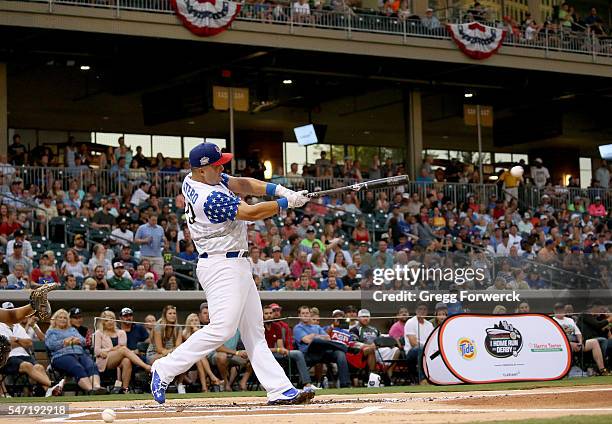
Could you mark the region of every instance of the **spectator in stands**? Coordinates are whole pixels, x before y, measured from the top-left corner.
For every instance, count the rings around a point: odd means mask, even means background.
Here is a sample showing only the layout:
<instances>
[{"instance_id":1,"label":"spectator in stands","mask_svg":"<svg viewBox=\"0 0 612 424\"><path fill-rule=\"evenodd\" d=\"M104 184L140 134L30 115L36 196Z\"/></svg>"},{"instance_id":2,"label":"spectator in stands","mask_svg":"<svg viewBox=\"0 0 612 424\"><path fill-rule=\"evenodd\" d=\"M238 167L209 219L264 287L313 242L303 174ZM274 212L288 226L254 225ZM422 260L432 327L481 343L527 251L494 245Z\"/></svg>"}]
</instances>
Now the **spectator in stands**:
<instances>
[{"instance_id":1,"label":"spectator in stands","mask_svg":"<svg viewBox=\"0 0 612 424\"><path fill-rule=\"evenodd\" d=\"M202 302L200 305L200 311L198 315L199 317L200 323L202 326L207 325L210 323L210 319L208 306L206 302Z\"/></svg>"},{"instance_id":2,"label":"spectator in stands","mask_svg":"<svg viewBox=\"0 0 612 424\"><path fill-rule=\"evenodd\" d=\"M251 269L251 273L259 277L259 278L263 278L265 274L266 270L266 262L260 258L260 253L261 253L260 249L256 246L251 246L249 255L248 260L250 263Z\"/></svg>"},{"instance_id":3,"label":"spectator in stands","mask_svg":"<svg viewBox=\"0 0 612 424\"><path fill-rule=\"evenodd\" d=\"M523 182L523 177L516 177L511 174L509 170L504 170L498 181L501 183L503 183L505 196L505 201L509 203L514 199L518 199L519 189L520 184Z\"/></svg>"},{"instance_id":4,"label":"spectator in stands","mask_svg":"<svg viewBox=\"0 0 612 424\"><path fill-rule=\"evenodd\" d=\"M13 290L22 290L30 287L30 283L28 275L26 273L26 269L23 263L16 263L13 267L13 272L7 276L7 285L6 289Z\"/></svg>"},{"instance_id":5,"label":"spectator in stands","mask_svg":"<svg viewBox=\"0 0 612 424\"><path fill-rule=\"evenodd\" d=\"M610 182L610 173L608 165L606 160L602 160L599 168L595 172L595 179L599 182L599 186L604 189L608 189Z\"/></svg>"},{"instance_id":6,"label":"spectator in stands","mask_svg":"<svg viewBox=\"0 0 612 424\"><path fill-rule=\"evenodd\" d=\"M208 392L207 377L210 377L212 386L219 386L222 382L216 377L212 371L209 363L207 357L205 357L196 363L197 372L201 387L201 392ZM200 329L200 322L197 314L193 313L186 318L184 329L182 331L182 336L183 340L187 339L194 333ZM188 380L190 372L189 372L185 376Z\"/></svg>"},{"instance_id":7,"label":"spectator in stands","mask_svg":"<svg viewBox=\"0 0 612 424\"><path fill-rule=\"evenodd\" d=\"M347 271L346 276L342 277L343 287L348 289L349 287L353 290L359 290L362 276L358 274L358 268L356 264L352 264L347 266L346 271Z\"/></svg>"},{"instance_id":8,"label":"spectator in stands","mask_svg":"<svg viewBox=\"0 0 612 424\"><path fill-rule=\"evenodd\" d=\"M58 216L58 212L56 206L52 202L51 196L47 195L43 195L42 199L42 203L38 205L38 209L36 211L36 215L39 221L39 230L40 234L46 234L46 226L50 220Z\"/></svg>"},{"instance_id":9,"label":"spectator in stands","mask_svg":"<svg viewBox=\"0 0 612 424\"><path fill-rule=\"evenodd\" d=\"M104 372L105 370L120 369L121 380L116 380L112 393L115 394L127 394L129 391L129 385L132 375L132 366L136 365L144 369L149 373L151 366L143 362L137 354L128 348L127 343L127 337L126 332L116 327L116 318L114 312L107 310L100 313L100 318L97 323L97 328L94 334L94 354L99 372Z\"/></svg>"},{"instance_id":10,"label":"spectator in stands","mask_svg":"<svg viewBox=\"0 0 612 424\"><path fill-rule=\"evenodd\" d=\"M356 336L358 341L364 344L361 348L371 372L376 371L376 363L385 367L388 377L391 378L394 370L394 365L387 367L388 361L398 359L400 354L400 349L397 347L377 347L376 343L381 334L379 330L370 323L371 317L370 311L366 309L361 309L358 313L358 321L357 325L350 328L350 332Z\"/></svg>"},{"instance_id":11,"label":"spectator in stands","mask_svg":"<svg viewBox=\"0 0 612 424\"><path fill-rule=\"evenodd\" d=\"M176 276L177 275L172 275L167 279L165 284L162 286L160 290L165 291L180 291L178 280Z\"/></svg>"},{"instance_id":12,"label":"spectator in stands","mask_svg":"<svg viewBox=\"0 0 612 424\"><path fill-rule=\"evenodd\" d=\"M14 134L12 140L13 138L13 143L9 145L7 150L8 158L8 162L13 165L21 166L28 163L28 149L22 142L20 134Z\"/></svg>"},{"instance_id":13,"label":"spectator in stands","mask_svg":"<svg viewBox=\"0 0 612 424\"><path fill-rule=\"evenodd\" d=\"M583 344L583 337L581 331L574 320L565 316L565 305L562 303L556 303L553 308L554 314L553 319L562 327L570 342L571 351L575 353L584 352L592 352L593 358L598 368L596 372L599 375L610 375L605 367L603 355L599 342L596 338L588 339Z\"/></svg>"},{"instance_id":14,"label":"spectator in stands","mask_svg":"<svg viewBox=\"0 0 612 424\"><path fill-rule=\"evenodd\" d=\"M282 281L290 274L290 270L287 261L284 259L282 259L281 248L278 246L274 246L272 249L272 257L266 261L265 266L264 276L268 278L275 277Z\"/></svg>"},{"instance_id":15,"label":"spectator in stands","mask_svg":"<svg viewBox=\"0 0 612 424\"><path fill-rule=\"evenodd\" d=\"M163 286L167 285L168 281L171 277L175 275L173 265L169 263L165 263L163 267L163 273L159 281L158 282L158 286Z\"/></svg>"},{"instance_id":16,"label":"spectator in stands","mask_svg":"<svg viewBox=\"0 0 612 424\"><path fill-rule=\"evenodd\" d=\"M146 353L147 363L151 365L158 359L167 355L182 343L182 335L177 324L177 312L175 307L171 305L166 305L162 311L162 316L155 326L151 336L151 343Z\"/></svg>"},{"instance_id":17,"label":"spectator in stands","mask_svg":"<svg viewBox=\"0 0 612 424\"><path fill-rule=\"evenodd\" d=\"M129 224L126 218L119 221L119 226L111 232L111 244L113 245L117 244L123 246L127 246L129 247L134 240L134 235L132 231L128 227Z\"/></svg>"},{"instance_id":18,"label":"spectator in stands","mask_svg":"<svg viewBox=\"0 0 612 424\"><path fill-rule=\"evenodd\" d=\"M193 262L197 262L199 255L195 248L195 245L192 243L188 243L185 248L185 250L179 253L178 257L184 260Z\"/></svg>"},{"instance_id":19,"label":"spectator in stands","mask_svg":"<svg viewBox=\"0 0 612 424\"><path fill-rule=\"evenodd\" d=\"M88 263L88 267L89 273L93 273L98 266L102 266L103 268L104 276L112 270L112 265L111 261L107 258L106 247L102 244L95 244L93 250L93 256L89 259Z\"/></svg>"},{"instance_id":20,"label":"spectator in stands","mask_svg":"<svg viewBox=\"0 0 612 424\"><path fill-rule=\"evenodd\" d=\"M535 166L531 166L531 177L538 188L544 188L550 181L551 176L547 168L543 166L543 162L541 158L535 158Z\"/></svg>"},{"instance_id":21,"label":"spectator in stands","mask_svg":"<svg viewBox=\"0 0 612 424\"><path fill-rule=\"evenodd\" d=\"M143 325L133 322L134 318L133 311L130 307L125 307L121 309L119 326L126 334L127 341L126 346L132 351L144 354L144 352L138 352L138 343L150 343L149 334Z\"/></svg>"},{"instance_id":22,"label":"spectator in stands","mask_svg":"<svg viewBox=\"0 0 612 424\"><path fill-rule=\"evenodd\" d=\"M294 334L297 345L299 349L304 355L307 365L311 366L320 363L328 362L337 363L338 371L341 387L348 387L350 383L348 365L345 352L341 349L335 347L332 343L325 342L330 340L330 336L318 325L311 324L311 312L309 307L302 306L298 309L300 321L294 328Z\"/></svg>"},{"instance_id":23,"label":"spectator in stands","mask_svg":"<svg viewBox=\"0 0 612 424\"><path fill-rule=\"evenodd\" d=\"M321 240L316 237L316 230L314 226L308 224L305 234L305 238L300 243L301 246L304 247L304 251L308 253L312 253L313 245L314 243L318 243L321 250L324 251L325 249Z\"/></svg>"},{"instance_id":24,"label":"spectator in stands","mask_svg":"<svg viewBox=\"0 0 612 424\"><path fill-rule=\"evenodd\" d=\"M116 223L116 219L110 212L112 208L112 204L108 200L107 198L102 198L100 202L101 202L101 209L93 215L90 221L92 227L96 229L105 230L111 232Z\"/></svg>"},{"instance_id":25,"label":"spectator in stands","mask_svg":"<svg viewBox=\"0 0 612 424\"><path fill-rule=\"evenodd\" d=\"M74 238L74 245L72 248L78 255L80 261L87 264L91 256L90 252L87 248L85 238L82 234L77 234ZM91 275L91 269L90 272Z\"/></svg>"},{"instance_id":26,"label":"spectator in stands","mask_svg":"<svg viewBox=\"0 0 612 424\"><path fill-rule=\"evenodd\" d=\"M42 281L43 277L46 282L49 276L55 282L59 282L59 279L56 270L55 266L50 264L49 256L47 254L43 254L39 260L39 264L38 268L33 268L31 275L31 280L33 284L39 285L45 283Z\"/></svg>"},{"instance_id":27,"label":"spectator in stands","mask_svg":"<svg viewBox=\"0 0 612 424\"><path fill-rule=\"evenodd\" d=\"M162 246L163 246L164 234L163 228L157 224L157 216L154 215L149 216L147 224L144 224L139 227L136 233L134 242L140 245L141 259L147 259L150 263L153 269L160 275L163 271L164 261L161 252Z\"/></svg>"},{"instance_id":28,"label":"spectator in stands","mask_svg":"<svg viewBox=\"0 0 612 424\"><path fill-rule=\"evenodd\" d=\"M279 361L287 360L293 362L297 367L301 382L304 387L311 386L311 380L309 371L305 361L303 353L299 350L292 350L291 346L285 347L283 334L287 331L277 322L272 321L274 314L271 305L266 305L263 309L264 328L266 341L275 358Z\"/></svg>"},{"instance_id":29,"label":"spectator in stands","mask_svg":"<svg viewBox=\"0 0 612 424\"><path fill-rule=\"evenodd\" d=\"M81 336L85 339L85 343L83 346L88 349L91 347L93 331L83 325L83 317L81 309L77 307L72 307L69 312L70 325L76 329Z\"/></svg>"},{"instance_id":30,"label":"spectator in stands","mask_svg":"<svg viewBox=\"0 0 612 424\"><path fill-rule=\"evenodd\" d=\"M442 302L437 302L435 308L434 317L430 321L434 328L439 327L445 321L448 316L448 306Z\"/></svg>"},{"instance_id":31,"label":"spectator in stands","mask_svg":"<svg viewBox=\"0 0 612 424\"><path fill-rule=\"evenodd\" d=\"M610 325L612 322L612 316L600 300L595 300L588 308L585 312L580 315L578 319L577 323L585 340L596 339L600 344L601 350L605 353L610 342L608 336Z\"/></svg>"},{"instance_id":32,"label":"spectator in stands","mask_svg":"<svg viewBox=\"0 0 612 424\"><path fill-rule=\"evenodd\" d=\"M24 374L31 380L40 386L46 397L53 396L58 396L62 393L63 381L51 388L51 381L45 371L43 365L37 363L35 359L30 353L33 343L31 336L27 333L25 327L30 319L26 319L18 323L11 326L0 322L0 334L8 339L11 345L11 350L7 361L3 368L0 368L0 374L16 376L20 374ZM10 302L5 302L1 305L3 309L14 309L14 305Z\"/></svg>"},{"instance_id":33,"label":"spectator in stands","mask_svg":"<svg viewBox=\"0 0 612 424\"><path fill-rule=\"evenodd\" d=\"M588 208L588 212L591 217L605 217L607 214L606 207L602 204L602 200L600 196L596 196L594 199L594 202L590 204Z\"/></svg>"},{"instance_id":34,"label":"spectator in stands","mask_svg":"<svg viewBox=\"0 0 612 424\"><path fill-rule=\"evenodd\" d=\"M81 262L77 252L72 249L67 249L64 256L64 261L63 261L59 271L59 275L63 278L67 275L72 275L76 277L78 284L82 283L85 278L89 276L89 271L87 267Z\"/></svg>"},{"instance_id":35,"label":"spectator in stands","mask_svg":"<svg viewBox=\"0 0 612 424\"><path fill-rule=\"evenodd\" d=\"M417 306L415 316L406 321L404 329L405 349L407 360L418 369L419 381L424 381L424 376L420 364L424 344L434 329L433 325L428 321L425 318L428 312L428 308L426 303L421 302Z\"/></svg>"},{"instance_id":36,"label":"spectator in stands","mask_svg":"<svg viewBox=\"0 0 612 424\"><path fill-rule=\"evenodd\" d=\"M118 261L113 264L113 276L107 279L108 285L110 289L121 290L131 290L133 285L132 280L125 275L126 271L123 262Z\"/></svg>"},{"instance_id":37,"label":"spectator in stands","mask_svg":"<svg viewBox=\"0 0 612 424\"><path fill-rule=\"evenodd\" d=\"M65 276L65 278L63 284L61 288L64 290L79 290L79 285L75 276L71 274L69 274ZM50 283L53 280L49 280Z\"/></svg>"},{"instance_id":38,"label":"spectator in stands","mask_svg":"<svg viewBox=\"0 0 612 424\"><path fill-rule=\"evenodd\" d=\"M8 241L6 253L7 257L11 256L13 252L14 246L16 243L20 243L22 247L22 252L21 250L22 255L30 259L34 258L34 252L31 243L25 239L25 233L21 228L15 231L13 240Z\"/></svg>"},{"instance_id":39,"label":"spectator in stands","mask_svg":"<svg viewBox=\"0 0 612 424\"><path fill-rule=\"evenodd\" d=\"M146 272L144 276L144 283L140 288L140 290L149 291L158 291L159 289L156 283L155 278L153 273L149 272Z\"/></svg>"},{"instance_id":40,"label":"spectator in stands","mask_svg":"<svg viewBox=\"0 0 612 424\"><path fill-rule=\"evenodd\" d=\"M312 265L307 259L307 253L304 251L299 251L297 259L292 263L291 268L291 273L295 278L299 278L302 274L305 269L310 269L311 273L313 272Z\"/></svg>"},{"instance_id":41,"label":"spectator in stands","mask_svg":"<svg viewBox=\"0 0 612 424\"><path fill-rule=\"evenodd\" d=\"M150 185L147 181L141 181L138 187L134 192L130 200L130 204L136 207L140 207L140 205L148 200L150 195L148 193Z\"/></svg>"},{"instance_id":42,"label":"spectator in stands","mask_svg":"<svg viewBox=\"0 0 612 424\"><path fill-rule=\"evenodd\" d=\"M400 307L398 311L397 316L397 321L393 324L389 330L389 335L397 340L399 344L403 343L405 322L409 319L409 315L408 308L404 307Z\"/></svg>"},{"instance_id":43,"label":"spectator in stands","mask_svg":"<svg viewBox=\"0 0 612 424\"><path fill-rule=\"evenodd\" d=\"M109 288L108 282L106 278L106 274L104 266L100 265L97 265L94 270L93 277L94 280L96 284L96 289L99 290L108 290Z\"/></svg>"},{"instance_id":44,"label":"spectator in stands","mask_svg":"<svg viewBox=\"0 0 612 424\"><path fill-rule=\"evenodd\" d=\"M596 35L601 36L606 34L603 25L604 23L601 17L598 16L596 8L591 8L589 16L586 17L584 22L588 27L591 32ZM607 188L607 186L604 187Z\"/></svg>"},{"instance_id":45,"label":"spectator in stands","mask_svg":"<svg viewBox=\"0 0 612 424\"><path fill-rule=\"evenodd\" d=\"M421 18L421 24L426 28L431 31L437 30L441 28L441 26L440 22L437 17L433 15L433 9L429 8L428 8L424 17ZM431 172L431 166L430 169L428 173L429 175Z\"/></svg>"},{"instance_id":46,"label":"spectator in stands","mask_svg":"<svg viewBox=\"0 0 612 424\"><path fill-rule=\"evenodd\" d=\"M373 267L380 256L385 268L393 268L393 257L392 253L388 249L388 243L384 240L380 240L378 244L378 251L372 255Z\"/></svg>"},{"instance_id":47,"label":"spectator in stands","mask_svg":"<svg viewBox=\"0 0 612 424\"><path fill-rule=\"evenodd\" d=\"M89 395L98 394L106 394L108 391L100 386L100 379L98 370L88 353L84 348L85 344L85 339L80 335L76 329L69 325L68 320L68 313L65 309L60 309L53 314L50 327L45 336L45 343L51 355L51 364L53 368L74 378L81 389L85 390Z\"/></svg>"}]
</instances>

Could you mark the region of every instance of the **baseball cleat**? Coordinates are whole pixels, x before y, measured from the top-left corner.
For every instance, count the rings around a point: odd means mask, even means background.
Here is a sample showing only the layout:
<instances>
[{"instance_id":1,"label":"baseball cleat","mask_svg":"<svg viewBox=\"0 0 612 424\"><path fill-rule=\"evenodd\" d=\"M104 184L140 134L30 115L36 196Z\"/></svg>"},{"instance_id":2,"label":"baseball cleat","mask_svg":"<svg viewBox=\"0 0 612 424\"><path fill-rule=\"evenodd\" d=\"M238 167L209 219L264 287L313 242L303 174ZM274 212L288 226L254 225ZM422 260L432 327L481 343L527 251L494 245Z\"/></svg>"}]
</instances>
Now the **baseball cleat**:
<instances>
[{"instance_id":1,"label":"baseball cleat","mask_svg":"<svg viewBox=\"0 0 612 424\"><path fill-rule=\"evenodd\" d=\"M283 392L279 398L274 400L268 401L268 405L295 405L299 404L308 403L316 395L313 389L307 387L302 390L300 390L293 388Z\"/></svg>"},{"instance_id":2,"label":"baseball cleat","mask_svg":"<svg viewBox=\"0 0 612 424\"><path fill-rule=\"evenodd\" d=\"M163 382L157 371L153 371L150 387L151 391L155 401L161 404L165 403L165 393L168 386L168 383Z\"/></svg>"}]
</instances>

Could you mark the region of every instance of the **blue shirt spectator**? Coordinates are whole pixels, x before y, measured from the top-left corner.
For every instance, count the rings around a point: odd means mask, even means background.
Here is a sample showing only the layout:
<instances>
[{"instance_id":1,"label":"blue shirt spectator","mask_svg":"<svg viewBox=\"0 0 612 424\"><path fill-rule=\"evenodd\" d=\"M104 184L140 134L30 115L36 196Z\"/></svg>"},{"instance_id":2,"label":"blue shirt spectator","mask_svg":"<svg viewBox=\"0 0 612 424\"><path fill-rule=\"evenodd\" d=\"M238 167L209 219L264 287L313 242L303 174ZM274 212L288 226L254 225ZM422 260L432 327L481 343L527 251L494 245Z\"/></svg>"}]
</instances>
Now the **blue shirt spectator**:
<instances>
[{"instance_id":1,"label":"blue shirt spectator","mask_svg":"<svg viewBox=\"0 0 612 424\"><path fill-rule=\"evenodd\" d=\"M72 327L65 328L67 329L52 328L47 331L45 337L45 344L51 354L51 359L54 360L62 356L74 354L79 355L86 353L82 346L86 345L86 341L84 337L80 335L76 328ZM76 337L81 340L81 344L77 344L65 346L64 344L64 340L70 337Z\"/></svg>"},{"instance_id":2,"label":"blue shirt spectator","mask_svg":"<svg viewBox=\"0 0 612 424\"><path fill-rule=\"evenodd\" d=\"M323 335L328 335L319 325L299 323L294 327L293 336L299 350L306 354L308 348L308 344L302 342L302 339L306 336L310 334Z\"/></svg>"},{"instance_id":3,"label":"blue shirt spectator","mask_svg":"<svg viewBox=\"0 0 612 424\"><path fill-rule=\"evenodd\" d=\"M162 257L161 252L163 247L164 233L163 228L157 224L157 215L150 215L148 224L144 224L139 227L136 233L135 239L136 243L140 244L140 251L141 257Z\"/></svg>"},{"instance_id":4,"label":"blue shirt spectator","mask_svg":"<svg viewBox=\"0 0 612 424\"><path fill-rule=\"evenodd\" d=\"M127 347L131 350L136 350L138 343L146 341L149 337L149 334L143 325L139 324L132 324L131 331L126 331L125 329L127 337Z\"/></svg>"}]
</instances>

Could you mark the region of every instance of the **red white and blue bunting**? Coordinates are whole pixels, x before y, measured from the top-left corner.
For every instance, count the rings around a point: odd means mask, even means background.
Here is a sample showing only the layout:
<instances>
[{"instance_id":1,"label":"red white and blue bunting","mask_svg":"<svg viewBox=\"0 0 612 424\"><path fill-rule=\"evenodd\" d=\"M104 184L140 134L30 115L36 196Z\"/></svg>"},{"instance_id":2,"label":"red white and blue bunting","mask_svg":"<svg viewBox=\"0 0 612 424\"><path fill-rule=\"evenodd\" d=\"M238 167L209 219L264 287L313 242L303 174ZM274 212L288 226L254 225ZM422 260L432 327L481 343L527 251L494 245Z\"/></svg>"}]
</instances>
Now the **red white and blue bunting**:
<instances>
[{"instance_id":1,"label":"red white and blue bunting","mask_svg":"<svg viewBox=\"0 0 612 424\"><path fill-rule=\"evenodd\" d=\"M193 33L200 36L208 36L215 35L226 30L241 10L241 4L232 1L220 0L171 0L171 4L182 23Z\"/></svg>"},{"instance_id":2,"label":"red white and blue bunting","mask_svg":"<svg viewBox=\"0 0 612 424\"><path fill-rule=\"evenodd\" d=\"M474 59L486 59L498 51L506 34L505 30L487 26L481 24L476 22L471 23L455 24L448 24L447 28L452 38L458 46L461 51L468 56Z\"/></svg>"}]
</instances>

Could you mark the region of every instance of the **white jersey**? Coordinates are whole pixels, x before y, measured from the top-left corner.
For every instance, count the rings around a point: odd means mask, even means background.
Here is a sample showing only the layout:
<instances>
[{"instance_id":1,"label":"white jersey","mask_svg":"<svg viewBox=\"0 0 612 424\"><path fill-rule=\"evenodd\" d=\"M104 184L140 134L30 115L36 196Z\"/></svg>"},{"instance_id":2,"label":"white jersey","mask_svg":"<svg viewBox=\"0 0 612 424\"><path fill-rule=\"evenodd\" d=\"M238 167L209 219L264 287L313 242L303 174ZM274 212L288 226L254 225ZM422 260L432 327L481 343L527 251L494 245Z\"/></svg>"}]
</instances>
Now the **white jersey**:
<instances>
[{"instance_id":1,"label":"white jersey","mask_svg":"<svg viewBox=\"0 0 612 424\"><path fill-rule=\"evenodd\" d=\"M227 186L229 178L227 174L221 174L221 183L213 186L193 180L190 172L185 178L182 185L182 192L186 201L185 209L188 227L192 238L199 253L217 254L232 251L248 250L247 233L247 225L245 221L235 219L240 199Z\"/></svg>"}]
</instances>

